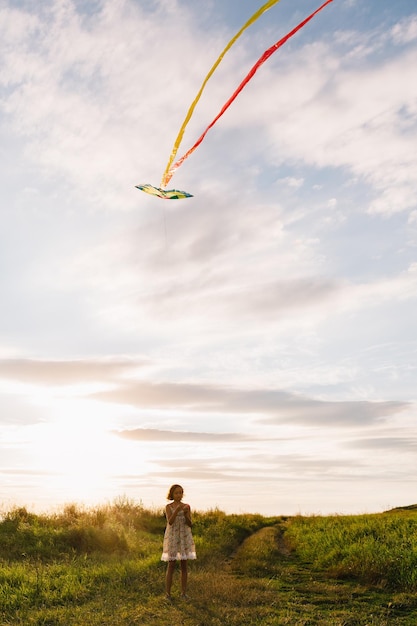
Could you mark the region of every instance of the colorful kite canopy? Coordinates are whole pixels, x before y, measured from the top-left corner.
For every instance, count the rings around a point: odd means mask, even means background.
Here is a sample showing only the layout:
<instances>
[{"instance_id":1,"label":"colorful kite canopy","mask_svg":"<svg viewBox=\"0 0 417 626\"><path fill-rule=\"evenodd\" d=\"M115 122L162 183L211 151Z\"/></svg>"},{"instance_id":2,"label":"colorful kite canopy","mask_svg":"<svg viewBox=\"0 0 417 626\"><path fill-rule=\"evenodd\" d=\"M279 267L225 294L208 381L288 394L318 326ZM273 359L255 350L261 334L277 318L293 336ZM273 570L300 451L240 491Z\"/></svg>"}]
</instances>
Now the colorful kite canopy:
<instances>
[{"instance_id":1,"label":"colorful kite canopy","mask_svg":"<svg viewBox=\"0 0 417 626\"><path fill-rule=\"evenodd\" d=\"M136 185L136 189L137 188L149 194L165 199L181 199L190 197L194 197L187 192L179 190L174 189L166 190L161 188L155 187L149 184L144 184L142 185Z\"/></svg>"},{"instance_id":2,"label":"colorful kite canopy","mask_svg":"<svg viewBox=\"0 0 417 626\"><path fill-rule=\"evenodd\" d=\"M262 14L281 0L270 0L257 10L228 43L208 73L201 86L186 115L174 144L165 170L162 179L160 188L149 185L138 185L137 188L162 198L173 199L192 197L189 193L176 190L168 190L164 189L171 179L174 173L202 142L208 132L225 112L243 89L248 83L262 64L326 6L334 0L327 0L317 9L287 34L264 52L222 108L219 113L207 127L191 148L179 159L174 163L180 145L187 125L201 96L208 81L222 60L224 56L244 31L259 18Z\"/></svg>"}]
</instances>

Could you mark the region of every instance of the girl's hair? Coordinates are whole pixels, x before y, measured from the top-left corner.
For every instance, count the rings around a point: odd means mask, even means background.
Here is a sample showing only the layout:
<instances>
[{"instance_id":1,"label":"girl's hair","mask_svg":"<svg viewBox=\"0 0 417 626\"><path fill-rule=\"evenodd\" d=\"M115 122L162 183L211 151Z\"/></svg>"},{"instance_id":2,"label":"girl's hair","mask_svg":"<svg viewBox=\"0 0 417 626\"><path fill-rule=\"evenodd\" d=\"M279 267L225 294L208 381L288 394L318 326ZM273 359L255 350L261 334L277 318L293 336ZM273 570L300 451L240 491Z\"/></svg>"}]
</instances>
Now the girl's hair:
<instances>
[{"instance_id":1,"label":"girl's hair","mask_svg":"<svg viewBox=\"0 0 417 626\"><path fill-rule=\"evenodd\" d=\"M173 500L174 498L174 491L178 488L180 488L183 492L183 490L182 486L178 484L175 484L171 486L167 495L167 499L169 500Z\"/></svg>"}]
</instances>

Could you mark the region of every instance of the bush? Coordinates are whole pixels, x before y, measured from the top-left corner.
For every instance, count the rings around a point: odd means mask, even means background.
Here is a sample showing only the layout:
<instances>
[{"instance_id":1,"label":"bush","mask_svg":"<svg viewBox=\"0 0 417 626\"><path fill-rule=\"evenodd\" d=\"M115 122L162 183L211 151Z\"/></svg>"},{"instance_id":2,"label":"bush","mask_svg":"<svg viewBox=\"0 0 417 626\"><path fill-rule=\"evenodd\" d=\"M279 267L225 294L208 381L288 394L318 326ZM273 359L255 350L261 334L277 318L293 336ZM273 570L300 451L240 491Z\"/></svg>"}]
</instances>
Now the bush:
<instances>
[{"instance_id":1,"label":"bush","mask_svg":"<svg viewBox=\"0 0 417 626\"><path fill-rule=\"evenodd\" d=\"M142 506L124 501L117 501L115 504L91 509L83 509L73 505L66 506L60 514L50 516L30 514L25 508L15 508L6 514L0 524L0 558L7 560L20 560L28 558L46 560L58 559L66 554L88 554L99 552L107 554L115 552L130 552L140 555L148 554L148 549L144 549L145 544L149 547L152 543L149 539L149 535L162 534L165 522L160 512L146 511Z\"/></svg>"}]
</instances>

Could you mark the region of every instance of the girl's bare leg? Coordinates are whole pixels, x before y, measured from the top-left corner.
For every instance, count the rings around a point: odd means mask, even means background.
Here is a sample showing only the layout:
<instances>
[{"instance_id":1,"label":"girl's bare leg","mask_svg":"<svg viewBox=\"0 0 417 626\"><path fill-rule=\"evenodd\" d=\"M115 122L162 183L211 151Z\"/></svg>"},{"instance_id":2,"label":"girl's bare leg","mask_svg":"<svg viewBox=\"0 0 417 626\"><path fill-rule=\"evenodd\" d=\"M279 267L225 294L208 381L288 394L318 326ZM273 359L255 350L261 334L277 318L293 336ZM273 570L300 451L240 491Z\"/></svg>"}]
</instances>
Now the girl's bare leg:
<instances>
[{"instance_id":1,"label":"girl's bare leg","mask_svg":"<svg viewBox=\"0 0 417 626\"><path fill-rule=\"evenodd\" d=\"M166 575L166 592L167 596L170 596L171 592L172 583L173 579L173 575L175 567L175 561L169 561L167 566Z\"/></svg>"},{"instance_id":2,"label":"girl's bare leg","mask_svg":"<svg viewBox=\"0 0 417 626\"><path fill-rule=\"evenodd\" d=\"M187 587L188 573L187 564L187 560L181 560L181 587L182 595L186 595Z\"/></svg>"}]
</instances>

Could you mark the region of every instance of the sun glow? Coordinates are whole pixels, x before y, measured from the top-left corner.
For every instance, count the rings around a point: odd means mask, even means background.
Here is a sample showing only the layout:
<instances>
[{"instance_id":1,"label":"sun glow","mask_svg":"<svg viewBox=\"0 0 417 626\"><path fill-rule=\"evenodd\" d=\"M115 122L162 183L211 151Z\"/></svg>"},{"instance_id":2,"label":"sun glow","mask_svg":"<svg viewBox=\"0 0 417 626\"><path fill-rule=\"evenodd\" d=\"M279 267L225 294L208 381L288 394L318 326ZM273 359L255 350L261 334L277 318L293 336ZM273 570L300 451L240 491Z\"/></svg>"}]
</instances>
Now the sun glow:
<instances>
[{"instance_id":1,"label":"sun glow","mask_svg":"<svg viewBox=\"0 0 417 626\"><path fill-rule=\"evenodd\" d=\"M54 420L33 426L31 440L34 466L48 475L43 488L57 495L55 499L62 501L83 501L91 503L104 500L111 495L110 483L124 476L143 476L149 471L150 463L146 450L142 447L138 455L137 447L133 448L131 442L119 438L114 432L116 425L114 415L94 401L67 399L63 408L61 404Z\"/></svg>"}]
</instances>

